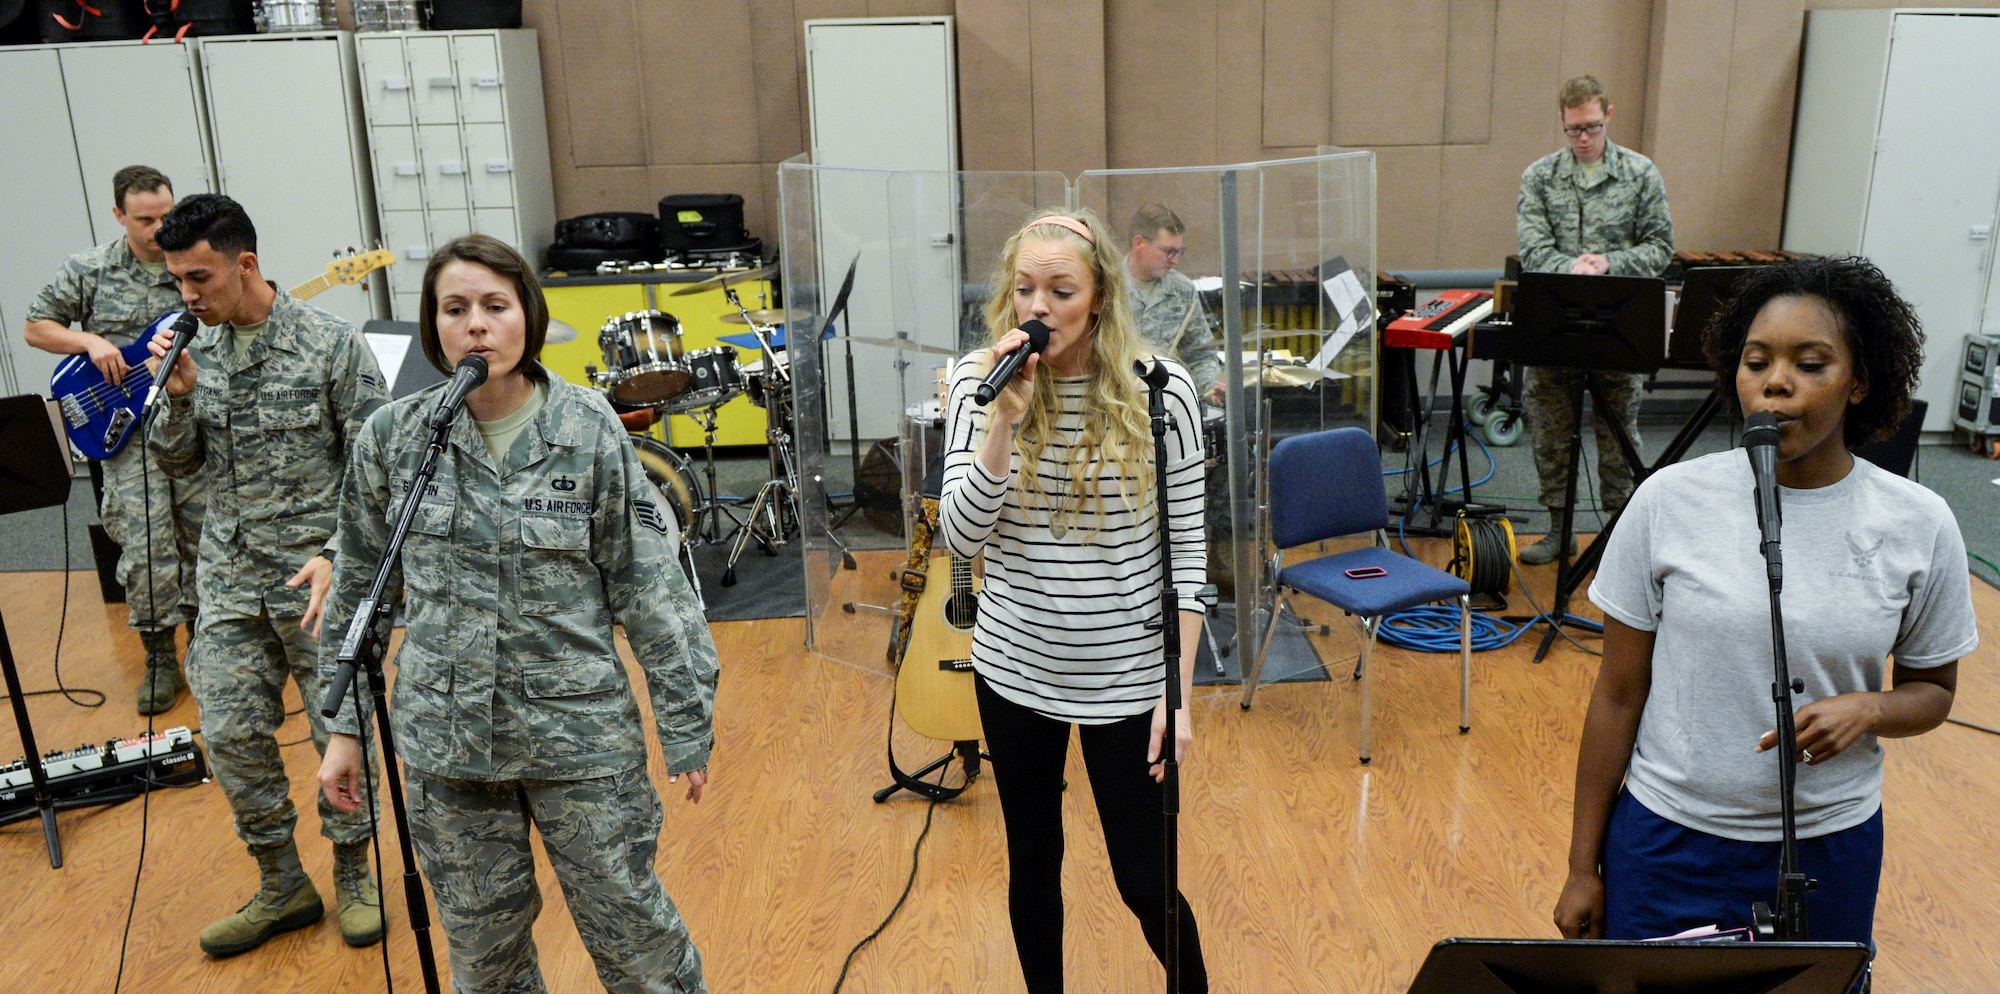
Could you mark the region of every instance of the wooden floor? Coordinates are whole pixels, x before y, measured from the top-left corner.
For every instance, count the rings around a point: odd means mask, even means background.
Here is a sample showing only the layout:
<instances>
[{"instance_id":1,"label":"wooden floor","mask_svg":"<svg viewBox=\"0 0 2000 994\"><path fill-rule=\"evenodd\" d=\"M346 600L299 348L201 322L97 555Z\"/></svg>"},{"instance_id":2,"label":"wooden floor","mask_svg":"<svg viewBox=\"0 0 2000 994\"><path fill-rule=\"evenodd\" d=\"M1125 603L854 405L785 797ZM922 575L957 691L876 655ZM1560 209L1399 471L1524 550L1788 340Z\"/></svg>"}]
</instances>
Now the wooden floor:
<instances>
[{"instance_id":1,"label":"wooden floor","mask_svg":"<svg viewBox=\"0 0 2000 994\"><path fill-rule=\"evenodd\" d=\"M1568 645L1533 666L1531 640L1475 658L1473 733L1457 734L1455 661L1386 649L1378 658L1376 762L1356 765L1358 687L1343 678L1356 643L1340 628L1320 645L1338 679L1266 686L1246 713L1232 688L1196 692L1196 751L1185 767L1181 878L1198 918L1217 991L1403 991L1434 940L1451 935L1554 937L1550 912L1562 880L1576 743L1596 661ZM927 805L906 798L877 806L892 680L859 653L880 639L880 617L834 612L818 622L823 641L860 665L804 651L804 619L716 624L723 665L711 795L697 808L670 794L658 868L692 926L713 992L828 992L850 947L874 927L901 892ZM1918 739L1890 743L1886 793L1887 862L1877 925L1880 991L1966 991L2000 986L2000 738L1948 725ZM226 805L212 783L154 797L123 980L127 991L356 993L383 989L381 952L343 947L331 919L232 960L208 960L195 946L198 929L241 904L254 886L254 867L233 834ZM1 828L0 991L110 991L118 971L121 936L140 858L142 811L137 803L61 815L67 865L50 870L35 821ZM1006 914L999 807L990 782L982 782L937 810L913 892L891 928L854 960L847 991L1020 991ZM1073 774L1065 811L1072 851L1065 874L1070 989L1091 992L1157 990L1161 976L1112 886L1083 776ZM145 727L130 708L143 654L119 607L100 604L92 575L72 574L61 678L109 695L99 710L36 696L30 706L43 749L127 735ZM0 602L29 689L53 687L52 655L63 587L59 573L0 574ZM1984 644L1963 669L1956 716L2000 727L2000 593L1975 581ZM555 881L543 868L547 909L537 926L543 966L553 991L598 990ZM311 812L313 751L288 747L306 866L329 892L331 854ZM394 889L389 959L399 988L418 991L417 953ZM836 583L836 596L887 602L886 556L875 554ZM906 767L938 750L913 736L897 740ZM15 728L0 720L0 757L20 754ZM198 724L186 699L162 724ZM303 718L294 718L283 739L303 738ZM1546 604L1550 570L1533 570Z\"/></svg>"}]
</instances>

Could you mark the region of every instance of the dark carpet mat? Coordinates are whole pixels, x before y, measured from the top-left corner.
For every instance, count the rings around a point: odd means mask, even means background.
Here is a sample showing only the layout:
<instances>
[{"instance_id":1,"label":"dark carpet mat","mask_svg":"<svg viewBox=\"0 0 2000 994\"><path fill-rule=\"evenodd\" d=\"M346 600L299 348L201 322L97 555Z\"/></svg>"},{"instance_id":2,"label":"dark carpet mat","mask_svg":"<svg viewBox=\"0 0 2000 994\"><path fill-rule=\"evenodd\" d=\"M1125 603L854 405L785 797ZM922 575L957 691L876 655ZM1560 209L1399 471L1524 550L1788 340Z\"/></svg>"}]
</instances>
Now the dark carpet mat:
<instances>
[{"instance_id":1,"label":"dark carpet mat","mask_svg":"<svg viewBox=\"0 0 2000 994\"><path fill-rule=\"evenodd\" d=\"M805 616L805 595L801 552L796 542L779 549L776 555L765 554L753 541L736 563L734 584L725 586L723 582L730 546L726 544L707 544L693 548L693 558L705 606L705 619L711 622Z\"/></svg>"},{"instance_id":2,"label":"dark carpet mat","mask_svg":"<svg viewBox=\"0 0 2000 994\"><path fill-rule=\"evenodd\" d=\"M1195 656L1194 686L1241 685L1243 662L1237 646L1235 605L1225 602L1205 622L1201 644ZM1303 631L1292 623L1297 617L1288 610L1273 639L1263 667L1260 684L1329 680L1327 669ZM1217 646L1223 650L1221 670L1218 674L1214 650Z\"/></svg>"}]
</instances>

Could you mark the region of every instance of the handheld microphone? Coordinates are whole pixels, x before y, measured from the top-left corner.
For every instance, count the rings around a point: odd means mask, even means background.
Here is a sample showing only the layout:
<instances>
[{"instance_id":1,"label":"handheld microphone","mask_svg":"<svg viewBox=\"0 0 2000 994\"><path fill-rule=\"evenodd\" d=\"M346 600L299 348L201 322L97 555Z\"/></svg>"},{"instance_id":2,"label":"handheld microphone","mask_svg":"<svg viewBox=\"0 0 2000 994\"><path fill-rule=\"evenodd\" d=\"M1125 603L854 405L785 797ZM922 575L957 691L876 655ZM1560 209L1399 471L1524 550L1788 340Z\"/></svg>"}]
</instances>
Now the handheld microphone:
<instances>
[{"instance_id":1,"label":"handheld microphone","mask_svg":"<svg viewBox=\"0 0 2000 994\"><path fill-rule=\"evenodd\" d=\"M451 381L429 419L428 426L434 431L447 427L454 421L462 406L466 395L485 382L488 375L488 365L483 358L475 354L468 354L457 363Z\"/></svg>"},{"instance_id":2,"label":"handheld microphone","mask_svg":"<svg viewBox=\"0 0 2000 994\"><path fill-rule=\"evenodd\" d=\"M1747 416L1742 438L1751 466L1755 483L1755 496L1760 533L1760 547L1767 562L1767 571L1774 584L1781 580L1782 572L1780 542L1781 515L1775 477L1779 432L1775 415L1768 412L1759 412Z\"/></svg>"},{"instance_id":3,"label":"handheld microphone","mask_svg":"<svg viewBox=\"0 0 2000 994\"><path fill-rule=\"evenodd\" d=\"M975 390L974 400L981 407L988 405L1019 371L1025 364L1029 356L1038 354L1047 348L1051 330L1039 320L1030 319L1019 327L1028 334L1028 341L1021 347L1002 357Z\"/></svg>"},{"instance_id":4,"label":"handheld microphone","mask_svg":"<svg viewBox=\"0 0 2000 994\"><path fill-rule=\"evenodd\" d=\"M198 328L198 322L190 312L182 311L174 318L171 328L175 335L174 340L161 361L158 374L154 376L140 411L141 419L151 409L159 395L163 392L166 379L170 376L179 357L188 345Z\"/></svg>"}]
</instances>

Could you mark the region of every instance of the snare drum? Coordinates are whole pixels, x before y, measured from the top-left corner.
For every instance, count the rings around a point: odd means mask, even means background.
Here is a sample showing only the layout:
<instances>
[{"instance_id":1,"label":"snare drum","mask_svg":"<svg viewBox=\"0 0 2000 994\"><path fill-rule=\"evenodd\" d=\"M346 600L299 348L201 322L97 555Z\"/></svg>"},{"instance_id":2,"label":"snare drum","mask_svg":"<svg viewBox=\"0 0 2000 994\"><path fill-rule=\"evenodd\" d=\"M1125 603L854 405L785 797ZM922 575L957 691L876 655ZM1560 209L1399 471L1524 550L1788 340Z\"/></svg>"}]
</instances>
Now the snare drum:
<instances>
[{"instance_id":1,"label":"snare drum","mask_svg":"<svg viewBox=\"0 0 2000 994\"><path fill-rule=\"evenodd\" d=\"M752 404L760 408L770 408L773 394L788 399L790 390L789 361L787 351L778 351L771 354L776 358L776 373L770 371L766 360L760 359L748 364L742 368L745 392Z\"/></svg>"},{"instance_id":2,"label":"snare drum","mask_svg":"<svg viewBox=\"0 0 2000 994\"><path fill-rule=\"evenodd\" d=\"M600 350L607 369L601 380L613 399L625 404L642 406L661 404L689 390L693 384L693 376L682 356L681 325L675 316L656 310L629 313L609 320L601 328L599 338Z\"/></svg>"},{"instance_id":3,"label":"snare drum","mask_svg":"<svg viewBox=\"0 0 2000 994\"><path fill-rule=\"evenodd\" d=\"M738 367L738 354L727 345L689 352L684 358L692 377L692 388L672 399L667 406L669 413L679 413L722 404L745 392L743 376Z\"/></svg>"}]
</instances>

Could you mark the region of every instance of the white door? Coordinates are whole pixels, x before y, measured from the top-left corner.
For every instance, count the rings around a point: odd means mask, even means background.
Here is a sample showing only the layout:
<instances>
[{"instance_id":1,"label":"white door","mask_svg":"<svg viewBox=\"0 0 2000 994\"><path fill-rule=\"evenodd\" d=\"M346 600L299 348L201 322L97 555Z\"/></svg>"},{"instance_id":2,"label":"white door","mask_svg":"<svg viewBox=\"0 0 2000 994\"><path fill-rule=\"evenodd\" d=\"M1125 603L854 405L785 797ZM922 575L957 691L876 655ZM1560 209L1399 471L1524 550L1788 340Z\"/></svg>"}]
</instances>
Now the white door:
<instances>
[{"instance_id":1,"label":"white door","mask_svg":"<svg viewBox=\"0 0 2000 994\"><path fill-rule=\"evenodd\" d=\"M1963 335L1978 328L1990 245L1975 229L1992 223L2000 180L2000 61L2000 16L1897 15L1862 248L1918 310L1930 344L1918 396L1930 402L1925 430L1948 430L1955 402L1956 370Z\"/></svg>"},{"instance_id":2,"label":"white door","mask_svg":"<svg viewBox=\"0 0 2000 994\"><path fill-rule=\"evenodd\" d=\"M266 276L281 287L291 287L323 273L332 258L371 244L373 204L363 199L369 180L360 171L354 144L360 141L338 38L204 40L202 59L208 90L221 190L242 204L257 227L260 259ZM311 302L358 325L374 316L370 294L355 285L332 287Z\"/></svg>"},{"instance_id":3,"label":"white door","mask_svg":"<svg viewBox=\"0 0 2000 994\"><path fill-rule=\"evenodd\" d=\"M6 217L8 231L0 239L0 339L6 343L0 354L0 389L9 396L21 393L47 394L50 376L59 358L25 344L21 332L27 307L37 293L53 279L65 258L94 244L89 205L79 167L61 65L55 49L0 51L0 137L0 175L11 178L0 185L0 217Z\"/></svg>"},{"instance_id":4,"label":"white door","mask_svg":"<svg viewBox=\"0 0 2000 994\"><path fill-rule=\"evenodd\" d=\"M923 174L923 181L884 172L818 173L820 307L827 307L851 260L860 257L844 330L851 335L885 339L899 336L949 346L955 343L959 269L952 198L935 195L958 167L955 76L951 17L805 21L813 162L818 165ZM924 363L917 355L857 345L854 360L860 438L897 437L906 404L929 395ZM831 350L826 365L828 424L834 438L849 438L845 363ZM921 261L891 273L887 248L892 240L918 240ZM894 256L910 258L916 246L904 245Z\"/></svg>"},{"instance_id":5,"label":"white door","mask_svg":"<svg viewBox=\"0 0 2000 994\"><path fill-rule=\"evenodd\" d=\"M62 48L61 59L78 153L96 239L103 243L123 232L112 215L112 176L121 168L138 163L154 167L170 178L177 198L212 191L204 125L190 47L182 45L118 45Z\"/></svg>"}]
</instances>

